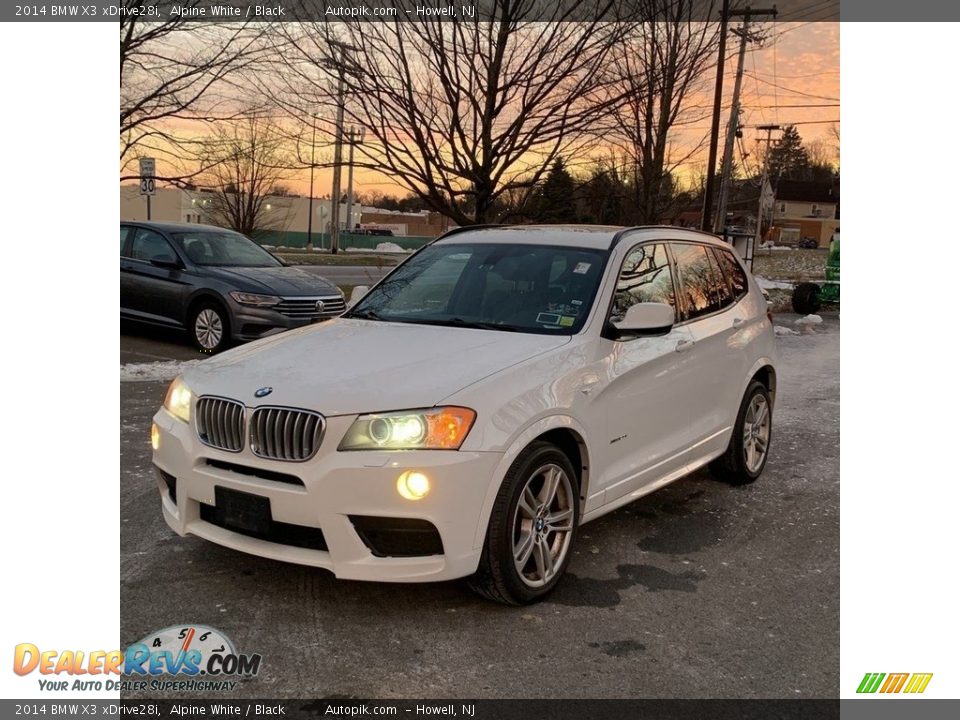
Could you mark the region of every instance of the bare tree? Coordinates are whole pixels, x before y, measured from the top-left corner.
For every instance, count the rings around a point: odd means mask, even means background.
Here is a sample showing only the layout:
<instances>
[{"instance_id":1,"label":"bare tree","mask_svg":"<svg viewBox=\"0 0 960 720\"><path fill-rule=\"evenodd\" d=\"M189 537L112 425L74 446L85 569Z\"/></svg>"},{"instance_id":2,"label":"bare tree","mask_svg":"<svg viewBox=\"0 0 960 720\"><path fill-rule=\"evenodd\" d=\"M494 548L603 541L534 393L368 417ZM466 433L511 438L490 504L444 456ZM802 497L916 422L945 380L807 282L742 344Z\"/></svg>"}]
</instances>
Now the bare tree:
<instances>
[{"instance_id":1,"label":"bare tree","mask_svg":"<svg viewBox=\"0 0 960 720\"><path fill-rule=\"evenodd\" d=\"M179 18L159 22L142 20L138 15L124 13L120 22L120 146L121 180L137 177L130 166L137 156L147 154L166 156L170 161L170 180L177 180L191 175L180 161L191 141L172 127L177 122L202 122L233 117L235 103L230 92L218 93L231 74L255 61L260 30L243 23L189 23ZM125 11L142 4L142 0L121 0ZM198 4L197 0L187 0L179 4L188 10Z\"/></svg>"},{"instance_id":2,"label":"bare tree","mask_svg":"<svg viewBox=\"0 0 960 720\"><path fill-rule=\"evenodd\" d=\"M208 169L200 178L209 191L203 194L205 203L203 209L210 221L256 239L266 231L281 230L288 226L292 213L292 205L285 182L290 176L291 160L285 136L270 122L254 114L246 119L218 124L215 136L206 141L206 150L201 160Z\"/></svg>"},{"instance_id":3,"label":"bare tree","mask_svg":"<svg viewBox=\"0 0 960 720\"><path fill-rule=\"evenodd\" d=\"M617 88L623 99L612 111L618 129L614 140L633 167L633 183L638 223L658 223L674 195L672 177L679 166L685 163L701 149L707 136L705 131L693 137L684 129L702 123L709 115L710 107L692 103L708 77L706 71L713 65L719 36L717 23L704 20L714 15L712 0L636 0L647 20L636 24L628 40L614 48L613 65L619 72Z\"/></svg>"},{"instance_id":4,"label":"bare tree","mask_svg":"<svg viewBox=\"0 0 960 720\"><path fill-rule=\"evenodd\" d=\"M424 200L429 207L463 225L486 222L494 213L499 197L536 184L558 156L566 156L600 131L607 107L616 100L607 90L612 52L624 36L627 25L615 16L624 4L615 0L583 0L578 3L545 3L541 0L490 0L490 16L456 20L429 19L302 25L283 24L286 46L278 56L284 64L283 78L289 85L276 95L304 100L311 106L332 106L331 84L344 83L346 121L367 128L367 141L358 149L358 166L382 171Z\"/></svg>"}]
</instances>

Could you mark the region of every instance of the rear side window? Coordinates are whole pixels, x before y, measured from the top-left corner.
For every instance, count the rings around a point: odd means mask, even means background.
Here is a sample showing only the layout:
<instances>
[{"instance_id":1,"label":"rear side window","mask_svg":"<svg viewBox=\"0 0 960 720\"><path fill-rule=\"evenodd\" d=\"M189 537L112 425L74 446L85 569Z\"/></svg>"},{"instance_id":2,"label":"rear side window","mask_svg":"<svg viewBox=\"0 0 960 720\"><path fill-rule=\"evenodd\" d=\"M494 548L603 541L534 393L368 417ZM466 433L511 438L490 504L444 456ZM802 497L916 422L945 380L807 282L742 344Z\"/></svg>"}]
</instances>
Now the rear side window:
<instances>
[{"instance_id":1,"label":"rear side window","mask_svg":"<svg viewBox=\"0 0 960 720\"><path fill-rule=\"evenodd\" d=\"M721 307L726 308L734 304L735 300L730 286L724 276L713 248L709 248L707 253L709 258L712 272L720 299Z\"/></svg>"},{"instance_id":2,"label":"rear side window","mask_svg":"<svg viewBox=\"0 0 960 720\"><path fill-rule=\"evenodd\" d=\"M133 240L131 251L131 258L147 261L156 260L172 262L176 261L177 257L169 243L163 236L156 232L139 227Z\"/></svg>"},{"instance_id":3,"label":"rear side window","mask_svg":"<svg viewBox=\"0 0 960 720\"><path fill-rule=\"evenodd\" d=\"M748 293L748 285L746 275L743 269L733 255L732 251L719 248L712 248L718 258L725 277L730 286L735 302Z\"/></svg>"},{"instance_id":4,"label":"rear side window","mask_svg":"<svg viewBox=\"0 0 960 720\"><path fill-rule=\"evenodd\" d=\"M646 302L656 302L668 304L676 309L676 298L666 246L662 244L645 244L633 248L626 256L619 276L610 317L610 321L617 322L623 319L628 308L636 304Z\"/></svg>"},{"instance_id":5,"label":"rear side window","mask_svg":"<svg viewBox=\"0 0 960 720\"><path fill-rule=\"evenodd\" d=\"M720 290L723 279L717 277L713 269L707 247L696 244L670 244L677 265L680 294L683 299L688 320L713 313L723 308Z\"/></svg>"}]
</instances>

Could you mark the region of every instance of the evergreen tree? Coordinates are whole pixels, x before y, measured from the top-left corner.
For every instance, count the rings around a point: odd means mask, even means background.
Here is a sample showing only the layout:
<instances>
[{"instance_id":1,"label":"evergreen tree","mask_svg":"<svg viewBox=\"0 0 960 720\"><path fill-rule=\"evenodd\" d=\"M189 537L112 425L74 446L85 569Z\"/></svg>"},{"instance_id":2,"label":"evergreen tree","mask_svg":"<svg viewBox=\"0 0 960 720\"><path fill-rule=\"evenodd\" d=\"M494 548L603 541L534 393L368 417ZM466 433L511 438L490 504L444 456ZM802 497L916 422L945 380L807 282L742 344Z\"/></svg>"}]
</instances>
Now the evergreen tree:
<instances>
[{"instance_id":1,"label":"evergreen tree","mask_svg":"<svg viewBox=\"0 0 960 720\"><path fill-rule=\"evenodd\" d=\"M564 223L575 222L577 218L574 200L575 180L567 170L564 161L558 158L553 164L542 184L535 194L532 204L532 219L540 222L553 223Z\"/></svg>"},{"instance_id":2,"label":"evergreen tree","mask_svg":"<svg viewBox=\"0 0 960 720\"><path fill-rule=\"evenodd\" d=\"M769 169L771 177L775 181L779 179L804 180L811 180L811 165L809 155L804 147L799 133L794 125L789 125L784 130L777 145L771 149Z\"/></svg>"}]
</instances>

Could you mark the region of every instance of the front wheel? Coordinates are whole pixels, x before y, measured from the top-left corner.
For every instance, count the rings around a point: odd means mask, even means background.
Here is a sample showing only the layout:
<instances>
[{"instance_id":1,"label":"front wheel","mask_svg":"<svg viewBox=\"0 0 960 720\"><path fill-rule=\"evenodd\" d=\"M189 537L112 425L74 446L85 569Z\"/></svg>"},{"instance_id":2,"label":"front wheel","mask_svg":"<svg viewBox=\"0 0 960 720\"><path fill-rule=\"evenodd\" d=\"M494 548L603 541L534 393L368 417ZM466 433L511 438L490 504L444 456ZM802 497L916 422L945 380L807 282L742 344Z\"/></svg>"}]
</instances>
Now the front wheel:
<instances>
[{"instance_id":1,"label":"front wheel","mask_svg":"<svg viewBox=\"0 0 960 720\"><path fill-rule=\"evenodd\" d=\"M505 604L520 605L539 601L553 590L568 565L580 514L577 476L570 460L558 447L546 442L534 442L522 452L508 470L494 504L478 570L468 581L471 588L485 597Z\"/></svg>"},{"instance_id":2,"label":"front wheel","mask_svg":"<svg viewBox=\"0 0 960 720\"><path fill-rule=\"evenodd\" d=\"M748 388L742 401L729 445L725 453L710 465L710 469L716 477L731 484L739 485L751 483L758 478L763 471L768 457L772 433L772 405L769 391L760 381L753 381Z\"/></svg>"},{"instance_id":3,"label":"front wheel","mask_svg":"<svg viewBox=\"0 0 960 720\"><path fill-rule=\"evenodd\" d=\"M229 340L229 320L225 311L218 305L212 302L204 302L197 306L191 314L189 321L189 332L194 345L202 352L211 354L219 352L227 347Z\"/></svg>"}]
</instances>

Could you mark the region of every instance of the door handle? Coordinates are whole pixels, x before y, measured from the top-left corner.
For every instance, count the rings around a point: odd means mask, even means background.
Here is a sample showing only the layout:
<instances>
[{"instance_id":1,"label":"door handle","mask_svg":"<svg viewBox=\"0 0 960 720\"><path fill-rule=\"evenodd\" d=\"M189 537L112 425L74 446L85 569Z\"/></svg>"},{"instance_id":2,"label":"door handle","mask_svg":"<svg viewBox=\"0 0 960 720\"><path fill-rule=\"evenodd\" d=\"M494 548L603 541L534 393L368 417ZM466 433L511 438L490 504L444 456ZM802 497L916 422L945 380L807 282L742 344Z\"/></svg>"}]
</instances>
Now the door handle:
<instances>
[{"instance_id":1,"label":"door handle","mask_svg":"<svg viewBox=\"0 0 960 720\"><path fill-rule=\"evenodd\" d=\"M691 340L681 340L676 343L675 350L678 352L683 352L687 351L691 349L695 343Z\"/></svg>"},{"instance_id":2,"label":"door handle","mask_svg":"<svg viewBox=\"0 0 960 720\"><path fill-rule=\"evenodd\" d=\"M744 318L739 318L739 317L734 319L732 323L732 327L735 328L741 327L744 323L745 322Z\"/></svg>"}]
</instances>

